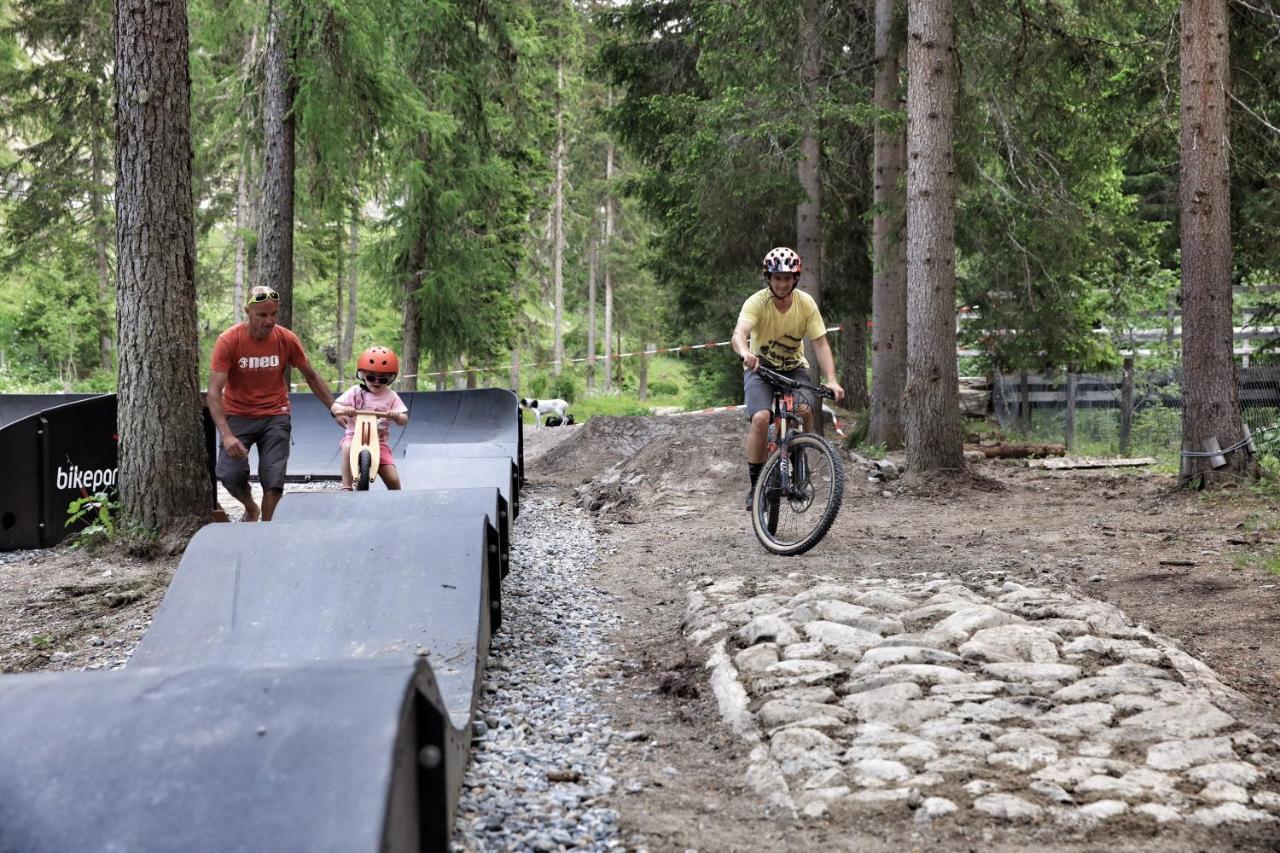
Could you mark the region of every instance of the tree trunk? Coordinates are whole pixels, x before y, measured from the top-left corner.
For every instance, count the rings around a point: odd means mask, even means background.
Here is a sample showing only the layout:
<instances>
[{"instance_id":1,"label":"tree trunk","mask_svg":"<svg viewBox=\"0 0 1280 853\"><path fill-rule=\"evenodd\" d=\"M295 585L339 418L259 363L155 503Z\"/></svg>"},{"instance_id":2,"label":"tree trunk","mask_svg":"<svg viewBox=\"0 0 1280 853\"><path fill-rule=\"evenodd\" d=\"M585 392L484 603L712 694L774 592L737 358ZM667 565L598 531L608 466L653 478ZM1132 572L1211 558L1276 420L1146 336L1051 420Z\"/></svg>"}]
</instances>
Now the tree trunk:
<instances>
[{"instance_id":1,"label":"tree trunk","mask_svg":"<svg viewBox=\"0 0 1280 853\"><path fill-rule=\"evenodd\" d=\"M101 368L108 371L112 370L111 295L112 285L108 251L109 231L105 213L104 194L107 190L105 183L105 155L103 149L103 129L97 125L99 92L96 82L91 84L89 97L91 102L90 114L94 117L94 124L90 131L91 135L90 153L91 159L92 185L90 193L90 211L93 221L94 246L98 280L99 307L102 313L99 341L99 359Z\"/></svg>"},{"instance_id":2,"label":"tree trunk","mask_svg":"<svg viewBox=\"0 0 1280 853\"><path fill-rule=\"evenodd\" d=\"M801 58L800 90L802 99L800 157L797 164L799 184L805 197L796 206L797 250L803 261L803 271L798 286L821 304L823 277L821 210L821 181L818 106L821 35L820 30L820 0L803 0L799 3ZM811 342L806 342L805 351L815 383L822 379Z\"/></svg>"},{"instance_id":3,"label":"tree trunk","mask_svg":"<svg viewBox=\"0 0 1280 853\"><path fill-rule=\"evenodd\" d=\"M345 231L343 219L339 217L334 224L335 274L335 298L333 362L337 372L341 378L342 366L341 351L345 324L344 291L346 280Z\"/></svg>"},{"instance_id":4,"label":"tree trunk","mask_svg":"<svg viewBox=\"0 0 1280 853\"><path fill-rule=\"evenodd\" d=\"M237 181L237 198L235 216L235 250L232 322L239 321L242 317L246 287L247 249L246 231L248 224L250 200L249 193L249 162L248 143L246 142L241 153Z\"/></svg>"},{"instance_id":5,"label":"tree trunk","mask_svg":"<svg viewBox=\"0 0 1280 853\"><path fill-rule=\"evenodd\" d=\"M1028 372L1024 370L1019 373L1019 407L1018 416L1019 430L1023 436L1029 435L1031 430L1031 410Z\"/></svg>"},{"instance_id":6,"label":"tree trunk","mask_svg":"<svg viewBox=\"0 0 1280 853\"><path fill-rule=\"evenodd\" d=\"M1228 94L1230 90L1228 14L1227 0L1182 0L1180 10L1181 32L1181 183L1183 438L1195 450L1205 450L1205 440L1214 438L1223 449L1235 443L1244 435L1238 400L1237 372L1232 350L1232 252L1230 227ZM1188 472L1192 478L1202 474L1205 485L1219 484L1242 474L1256 474L1257 466L1244 449L1227 455L1227 466L1214 472L1205 458L1191 458Z\"/></svg>"},{"instance_id":7,"label":"tree trunk","mask_svg":"<svg viewBox=\"0 0 1280 853\"><path fill-rule=\"evenodd\" d=\"M249 283L255 280L256 273L250 256L248 235L256 232L258 218L255 213L257 200L253 191L254 183L254 148L251 142L254 118L252 108L243 108L239 114L240 153L237 180L237 197L235 215L235 255L232 321L239 321L243 316L244 297ZM258 25L255 25L246 44L241 66L243 85L248 86L257 60Z\"/></svg>"},{"instance_id":8,"label":"tree trunk","mask_svg":"<svg viewBox=\"0 0 1280 853\"><path fill-rule=\"evenodd\" d=\"M874 161L873 276L872 374L871 407L867 442L899 450L905 441L902 407L907 371L907 300L905 242L905 201L900 187L905 157L905 131L881 119L875 123ZM877 68L873 101L880 111L900 111L899 88L900 47L892 43L895 0L877 0L875 11L875 53Z\"/></svg>"},{"instance_id":9,"label":"tree trunk","mask_svg":"<svg viewBox=\"0 0 1280 853\"><path fill-rule=\"evenodd\" d=\"M557 61L557 85L555 101L555 111L556 127L553 226L554 326L554 361L553 372L557 377L561 373L564 357L563 324L563 257L564 251L563 208L565 167L564 168L565 148L563 118L564 63L562 55Z\"/></svg>"},{"instance_id":10,"label":"tree trunk","mask_svg":"<svg viewBox=\"0 0 1280 853\"><path fill-rule=\"evenodd\" d=\"M125 517L156 533L210 513L212 501L199 396L199 352L194 274L195 246L191 184L192 154L186 1L155 3L144 0L117 0L115 64L116 100L116 214L119 366L118 377L119 491Z\"/></svg>"},{"instance_id":11,"label":"tree trunk","mask_svg":"<svg viewBox=\"0 0 1280 853\"><path fill-rule=\"evenodd\" d=\"M596 312L596 279L597 245L594 238L589 242L588 259L588 322L586 376L586 389L590 392L595 390L596 380L596 337L597 333Z\"/></svg>"},{"instance_id":12,"label":"tree trunk","mask_svg":"<svg viewBox=\"0 0 1280 853\"><path fill-rule=\"evenodd\" d=\"M839 371L841 381L846 393L844 407L855 411L868 409L869 397L867 381L867 318L864 313L855 313L848 314L843 328L838 338L841 361Z\"/></svg>"},{"instance_id":13,"label":"tree trunk","mask_svg":"<svg viewBox=\"0 0 1280 853\"><path fill-rule=\"evenodd\" d=\"M358 196L354 196L352 201L350 213L348 262L347 269L347 307L339 354L339 371L340 375L353 356L354 338L359 305L358 288L358 272L360 209Z\"/></svg>"},{"instance_id":14,"label":"tree trunk","mask_svg":"<svg viewBox=\"0 0 1280 853\"><path fill-rule=\"evenodd\" d=\"M287 0L269 0L264 103L263 133L265 144L262 229L259 246L259 283L274 289L280 296L278 323L288 329L294 325L292 318L294 191L294 127L293 104L296 86L292 71L289 50L290 9Z\"/></svg>"},{"instance_id":15,"label":"tree trunk","mask_svg":"<svg viewBox=\"0 0 1280 853\"><path fill-rule=\"evenodd\" d=\"M420 363L421 308L418 293L421 288L426 247L426 235L420 231L410 251L409 264L403 287L404 297L402 311L402 335L401 372L399 386L401 390L418 391L418 378ZM426 225L422 223L419 227L425 229Z\"/></svg>"},{"instance_id":16,"label":"tree trunk","mask_svg":"<svg viewBox=\"0 0 1280 853\"><path fill-rule=\"evenodd\" d=\"M1065 396L1064 444L1068 452L1075 451L1075 428L1077 401L1077 374L1069 368L1066 375Z\"/></svg>"},{"instance_id":17,"label":"tree trunk","mask_svg":"<svg viewBox=\"0 0 1280 853\"><path fill-rule=\"evenodd\" d=\"M1123 362L1119 438L1119 452L1121 456L1127 456L1131 448L1133 413L1134 376L1134 356L1126 356Z\"/></svg>"},{"instance_id":18,"label":"tree trunk","mask_svg":"<svg viewBox=\"0 0 1280 853\"><path fill-rule=\"evenodd\" d=\"M641 401L647 401L648 397L648 381L649 353L656 348L656 344L646 344L643 354L640 356L637 374L637 398Z\"/></svg>"},{"instance_id":19,"label":"tree trunk","mask_svg":"<svg viewBox=\"0 0 1280 853\"><path fill-rule=\"evenodd\" d=\"M611 373L610 348L612 340L613 324L613 289L611 271L611 259L614 212L612 186L612 179L614 163L614 144L611 136L606 146L605 229L603 249L604 303L603 338L605 363L603 389L606 392L610 391L612 382ZM610 89L607 99L607 107L612 107L612 92Z\"/></svg>"},{"instance_id":20,"label":"tree trunk","mask_svg":"<svg viewBox=\"0 0 1280 853\"><path fill-rule=\"evenodd\" d=\"M907 175L907 302L908 343L907 380L904 396L908 468L916 474L964 469L959 410L955 315L953 123L956 79L953 41L954 25L951 0L909 0Z\"/></svg>"}]
</instances>

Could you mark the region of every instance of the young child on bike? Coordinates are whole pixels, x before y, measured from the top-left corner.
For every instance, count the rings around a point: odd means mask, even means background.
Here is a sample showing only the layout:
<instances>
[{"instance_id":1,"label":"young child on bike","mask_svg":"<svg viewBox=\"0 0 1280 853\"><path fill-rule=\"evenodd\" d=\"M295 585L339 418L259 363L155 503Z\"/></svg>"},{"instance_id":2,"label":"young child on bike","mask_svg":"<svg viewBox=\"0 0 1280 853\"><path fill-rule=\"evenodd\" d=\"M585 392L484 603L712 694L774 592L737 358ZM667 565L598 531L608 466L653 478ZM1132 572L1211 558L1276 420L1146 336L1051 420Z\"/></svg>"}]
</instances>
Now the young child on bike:
<instances>
[{"instance_id":1,"label":"young child on bike","mask_svg":"<svg viewBox=\"0 0 1280 853\"><path fill-rule=\"evenodd\" d=\"M390 491L402 488L394 461L389 440L389 421L404 426L408 421L408 412L400 397L389 387L398 375L398 358L390 348L374 346L363 351L358 359L356 373L358 382L336 399L330 411L347 429L340 442L342 462L341 476L343 490L351 490L353 478L348 450L354 438L355 416L358 410L385 412L387 416L378 418L379 458L378 473Z\"/></svg>"},{"instance_id":2,"label":"young child on bike","mask_svg":"<svg viewBox=\"0 0 1280 853\"><path fill-rule=\"evenodd\" d=\"M837 402L843 399L844 391L835 378L834 358L826 335L826 327L815 300L808 294L797 289L802 267L801 257L789 247L775 247L763 259L764 288L755 292L745 300L732 336L731 346L743 361L746 414L750 424L746 444L746 454L751 488L747 492L746 509L751 510L752 494L768 452L767 431L771 415L772 387L755 372L761 362L779 373L807 381L809 365L805 358L802 343L804 338L810 339L824 378L822 384L834 391ZM808 393L799 393L797 398L807 431L812 431L814 401Z\"/></svg>"}]
</instances>

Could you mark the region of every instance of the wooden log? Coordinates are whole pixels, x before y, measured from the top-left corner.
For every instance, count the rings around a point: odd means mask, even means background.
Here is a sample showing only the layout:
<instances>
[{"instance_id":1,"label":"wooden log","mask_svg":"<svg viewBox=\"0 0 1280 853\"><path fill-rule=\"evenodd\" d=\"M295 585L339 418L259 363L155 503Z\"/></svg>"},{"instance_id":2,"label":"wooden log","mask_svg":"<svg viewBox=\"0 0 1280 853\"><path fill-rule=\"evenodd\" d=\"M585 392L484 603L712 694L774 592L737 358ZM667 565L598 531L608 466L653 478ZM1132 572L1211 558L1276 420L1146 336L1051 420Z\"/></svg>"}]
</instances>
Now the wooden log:
<instances>
[{"instance_id":1,"label":"wooden log","mask_svg":"<svg viewBox=\"0 0 1280 853\"><path fill-rule=\"evenodd\" d=\"M1034 459L1028 460L1027 467L1055 470L1088 469L1118 467L1137 467L1155 464L1157 460L1151 456L1140 458L1071 458L1049 459Z\"/></svg>"},{"instance_id":2,"label":"wooden log","mask_svg":"<svg viewBox=\"0 0 1280 853\"><path fill-rule=\"evenodd\" d=\"M1001 443L966 447L966 450L975 450L981 452L988 458L1037 458L1051 456L1063 456L1065 452L1065 446L1058 444L1015 444Z\"/></svg>"}]
</instances>

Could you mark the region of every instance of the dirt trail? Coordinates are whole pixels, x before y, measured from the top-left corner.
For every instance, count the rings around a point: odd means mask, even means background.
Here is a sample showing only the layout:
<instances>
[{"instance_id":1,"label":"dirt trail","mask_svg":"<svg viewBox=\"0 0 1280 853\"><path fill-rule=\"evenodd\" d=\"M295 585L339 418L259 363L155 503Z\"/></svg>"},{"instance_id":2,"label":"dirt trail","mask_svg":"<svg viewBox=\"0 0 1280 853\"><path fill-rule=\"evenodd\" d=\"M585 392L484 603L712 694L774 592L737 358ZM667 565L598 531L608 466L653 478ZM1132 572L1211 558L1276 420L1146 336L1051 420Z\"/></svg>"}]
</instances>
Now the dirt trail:
<instances>
[{"instance_id":1,"label":"dirt trail","mask_svg":"<svg viewBox=\"0 0 1280 853\"><path fill-rule=\"evenodd\" d=\"M1267 496L1240 490L1213 498L1176 492L1170 478L1136 471L1034 471L1010 461L972 465L979 477L958 484L870 483L857 465L850 465L844 509L827 539L810 554L789 560L766 555L755 541L739 502L745 486L738 418L660 420L662 442L643 446L635 423L622 424L614 436L604 418L574 432L533 436L529 483L591 510L614 555L602 571L601 582L619 597L626 624L621 643L634 650L628 697L614 708L618 727L648 731L653 739L630 745L616 806L637 843L656 849L904 849L927 843L950 849L1095 849L1102 844L1122 850L1280 849L1277 821L1225 821L1215 828L1180 819L1162 824L1137 810L1140 799L1114 806L1123 816L1070 825L1049 816L1055 805L1031 795L1045 812L1019 823L975 812L962 795L956 815L925 823L901 805L877 809L832 807L813 820L770 813L763 798L747 784L751 747L722 720L704 665L711 648L690 641L689 593L730 578L742 579L756 595L774 586L875 581L898 583L932 575L980 586L977 579L1024 583L1049 596L1110 602L1136 624L1173 639L1247 699L1230 705L1233 719L1267 744L1255 757L1272 776L1257 783L1262 798L1246 807L1257 816L1275 788L1280 660L1280 578L1264 568L1279 539L1275 504ZM1186 814L1226 801L1199 798L1200 782L1179 781L1172 800ZM1113 756L1140 758L1155 741L1120 744ZM1125 661L1088 658L1085 676ZM597 459L610 463L584 483ZM554 441L560 443L543 461L539 450ZM1100 799L1076 793L1076 806Z\"/></svg>"}]
</instances>

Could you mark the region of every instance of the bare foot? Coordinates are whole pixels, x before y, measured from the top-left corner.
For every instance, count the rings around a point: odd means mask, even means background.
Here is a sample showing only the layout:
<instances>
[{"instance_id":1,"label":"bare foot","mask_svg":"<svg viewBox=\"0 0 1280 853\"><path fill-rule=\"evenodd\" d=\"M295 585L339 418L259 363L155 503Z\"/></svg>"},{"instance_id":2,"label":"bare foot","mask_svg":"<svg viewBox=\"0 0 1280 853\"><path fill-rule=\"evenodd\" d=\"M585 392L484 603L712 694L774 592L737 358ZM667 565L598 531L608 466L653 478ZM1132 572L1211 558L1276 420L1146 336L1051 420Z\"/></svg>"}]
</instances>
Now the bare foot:
<instances>
[{"instance_id":1,"label":"bare foot","mask_svg":"<svg viewBox=\"0 0 1280 853\"><path fill-rule=\"evenodd\" d=\"M260 511L257 505L254 505L250 507L247 506L243 515L240 521L247 522L255 522L259 521Z\"/></svg>"}]
</instances>

